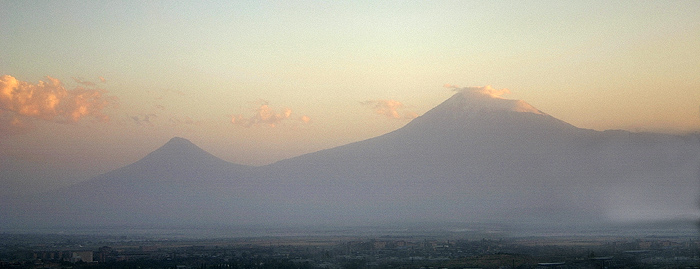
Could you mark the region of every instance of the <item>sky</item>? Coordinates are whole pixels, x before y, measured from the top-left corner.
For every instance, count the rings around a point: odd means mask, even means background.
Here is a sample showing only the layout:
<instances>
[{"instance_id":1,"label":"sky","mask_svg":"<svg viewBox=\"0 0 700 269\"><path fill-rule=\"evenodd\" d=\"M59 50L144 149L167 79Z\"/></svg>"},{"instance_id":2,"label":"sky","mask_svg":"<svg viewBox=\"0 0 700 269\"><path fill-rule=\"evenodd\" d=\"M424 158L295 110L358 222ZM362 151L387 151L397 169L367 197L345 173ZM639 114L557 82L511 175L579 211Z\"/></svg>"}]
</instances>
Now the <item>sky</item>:
<instances>
[{"instance_id":1,"label":"sky","mask_svg":"<svg viewBox=\"0 0 700 269\"><path fill-rule=\"evenodd\" d=\"M187 138L205 150L225 160L245 165L260 165L381 135L396 129L452 96L454 86L490 86L510 91L504 98L525 100L539 110L581 128L680 133L700 131L700 3L693 1L20 1L0 0L0 181L4 188L0 195L39 191L69 184L133 163L175 136Z\"/></svg>"}]
</instances>

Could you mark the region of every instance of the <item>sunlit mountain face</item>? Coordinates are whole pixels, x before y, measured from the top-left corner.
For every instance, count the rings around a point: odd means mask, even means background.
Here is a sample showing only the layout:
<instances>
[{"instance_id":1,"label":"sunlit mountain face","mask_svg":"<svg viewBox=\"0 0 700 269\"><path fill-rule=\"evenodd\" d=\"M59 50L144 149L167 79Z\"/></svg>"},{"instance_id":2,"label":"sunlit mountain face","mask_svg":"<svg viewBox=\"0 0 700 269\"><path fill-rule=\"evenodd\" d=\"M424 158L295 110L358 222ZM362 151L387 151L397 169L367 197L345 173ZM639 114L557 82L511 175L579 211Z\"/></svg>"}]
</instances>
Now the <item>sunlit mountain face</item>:
<instances>
[{"instance_id":1,"label":"sunlit mountain face","mask_svg":"<svg viewBox=\"0 0 700 269\"><path fill-rule=\"evenodd\" d=\"M204 151L184 138L175 138L137 162L73 186L16 203L4 209L2 219L8 226L135 225L359 225L397 223L486 222L537 227L584 226L617 223L698 218L696 199L700 161L700 139L695 135L684 136L581 129L548 115L523 101L500 98L498 92L488 87L462 89L446 101L397 130L378 137L304 155L259 167L244 166L226 162Z\"/></svg>"}]
</instances>

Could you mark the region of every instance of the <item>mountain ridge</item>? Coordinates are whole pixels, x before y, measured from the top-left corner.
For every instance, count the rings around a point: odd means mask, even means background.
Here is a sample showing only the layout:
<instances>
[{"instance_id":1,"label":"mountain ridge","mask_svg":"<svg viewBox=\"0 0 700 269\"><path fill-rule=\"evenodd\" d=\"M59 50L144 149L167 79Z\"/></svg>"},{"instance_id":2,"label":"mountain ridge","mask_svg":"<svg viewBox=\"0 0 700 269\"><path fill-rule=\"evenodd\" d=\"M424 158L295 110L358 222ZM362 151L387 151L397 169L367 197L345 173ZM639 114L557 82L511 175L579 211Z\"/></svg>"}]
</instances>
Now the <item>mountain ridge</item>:
<instances>
[{"instance_id":1,"label":"mountain ridge","mask_svg":"<svg viewBox=\"0 0 700 269\"><path fill-rule=\"evenodd\" d=\"M622 132L601 132L579 128L559 120L521 101L499 98L492 88L466 88L401 128L380 136L279 161L265 166L253 167L229 163L203 150L184 138L175 137L137 162L99 176L45 198L49 211L56 210L57 203L63 205L56 219L68 224L72 222L156 225L160 223L209 224L236 223L363 224L380 222L473 221L500 221L541 225L565 225L698 215L694 197L698 188L697 170L700 166L700 140L684 136Z\"/></svg>"}]
</instances>

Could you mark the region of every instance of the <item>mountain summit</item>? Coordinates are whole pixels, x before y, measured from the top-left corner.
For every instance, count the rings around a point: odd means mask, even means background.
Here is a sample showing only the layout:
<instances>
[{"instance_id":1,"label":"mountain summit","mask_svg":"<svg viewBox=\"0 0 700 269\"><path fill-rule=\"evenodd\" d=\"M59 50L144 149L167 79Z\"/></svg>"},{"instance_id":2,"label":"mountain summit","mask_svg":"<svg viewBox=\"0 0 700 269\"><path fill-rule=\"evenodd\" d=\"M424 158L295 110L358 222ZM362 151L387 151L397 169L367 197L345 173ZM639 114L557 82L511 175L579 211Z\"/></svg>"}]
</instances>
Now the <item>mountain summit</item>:
<instances>
[{"instance_id":1,"label":"mountain summit","mask_svg":"<svg viewBox=\"0 0 700 269\"><path fill-rule=\"evenodd\" d=\"M511 137L514 133L522 137L526 136L541 135L547 132L570 132L579 129L572 125L551 116L543 112L522 100L505 99L499 96L509 91L505 89L497 90L489 86L482 87L471 87L456 89L457 93L445 101L409 123L403 128L409 130L417 130L412 132L418 132L438 137L448 136L453 138L462 137L467 134L479 134Z\"/></svg>"},{"instance_id":2,"label":"mountain summit","mask_svg":"<svg viewBox=\"0 0 700 269\"><path fill-rule=\"evenodd\" d=\"M493 89L491 86L485 86L483 87L469 87L457 89L457 93L440 105L444 109L448 109L454 112L469 113L476 113L480 111L501 111L524 112L538 114L544 114L544 113L522 100L509 100L499 96L508 92L506 89L500 90Z\"/></svg>"},{"instance_id":3,"label":"mountain summit","mask_svg":"<svg viewBox=\"0 0 700 269\"><path fill-rule=\"evenodd\" d=\"M186 150L188 149L199 148L189 140L184 138L178 137L172 137L167 143L163 145L160 149L177 150Z\"/></svg>"},{"instance_id":4,"label":"mountain summit","mask_svg":"<svg viewBox=\"0 0 700 269\"><path fill-rule=\"evenodd\" d=\"M175 137L170 139L167 143L149 154L135 164L147 165L147 166L163 168L171 168L175 169L180 167L205 165L215 163L224 165L226 162L200 148L188 140L180 137Z\"/></svg>"}]
</instances>

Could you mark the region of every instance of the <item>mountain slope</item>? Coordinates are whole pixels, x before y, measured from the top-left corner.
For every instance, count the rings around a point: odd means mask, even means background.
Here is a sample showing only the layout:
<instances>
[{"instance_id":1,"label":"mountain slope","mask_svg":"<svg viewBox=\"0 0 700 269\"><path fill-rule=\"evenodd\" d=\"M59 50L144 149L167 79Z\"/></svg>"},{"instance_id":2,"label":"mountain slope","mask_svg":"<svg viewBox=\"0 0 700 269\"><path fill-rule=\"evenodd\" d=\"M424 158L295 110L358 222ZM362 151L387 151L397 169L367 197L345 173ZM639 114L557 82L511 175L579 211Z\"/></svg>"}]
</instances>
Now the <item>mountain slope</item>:
<instances>
[{"instance_id":1,"label":"mountain slope","mask_svg":"<svg viewBox=\"0 0 700 269\"><path fill-rule=\"evenodd\" d=\"M557 222L579 223L642 218L686 217L696 213L694 202L698 183L696 173L700 161L698 140L694 138L659 134L638 134L621 131L601 132L578 128L541 112L523 101L509 100L473 91L462 91L400 129L378 137L278 162L269 167L275 172L270 178L279 178L284 189L298 189L302 195L285 198L295 204L310 203L295 214L310 217L322 215L349 221L427 221L502 220L546 223ZM303 210L313 207L323 210L324 214ZM285 196L285 191L279 190L278 196Z\"/></svg>"},{"instance_id":2,"label":"mountain slope","mask_svg":"<svg viewBox=\"0 0 700 269\"><path fill-rule=\"evenodd\" d=\"M54 192L48 193L39 198L39 203L35 210L42 213L38 216L39 220L48 221L53 225L149 225L169 223L183 225L220 223L232 221L238 203L246 204L243 190L250 180L254 168L226 162L208 153L185 139L176 137L158 149L136 162L124 167L98 176L85 182Z\"/></svg>"},{"instance_id":3,"label":"mountain slope","mask_svg":"<svg viewBox=\"0 0 700 269\"><path fill-rule=\"evenodd\" d=\"M229 163L214 157L183 138L175 138L137 162L66 189L40 197L39 220L52 225L190 225L213 224L304 224L355 225L404 222L444 222L497 221L517 224L554 225L581 225L615 221L652 220L697 217L696 198L699 183L700 141L696 135L683 136L619 131L596 131L578 128L555 118L522 101L503 99L482 88L466 88L402 128L382 136L292 158L261 167L249 167Z\"/></svg>"}]
</instances>

